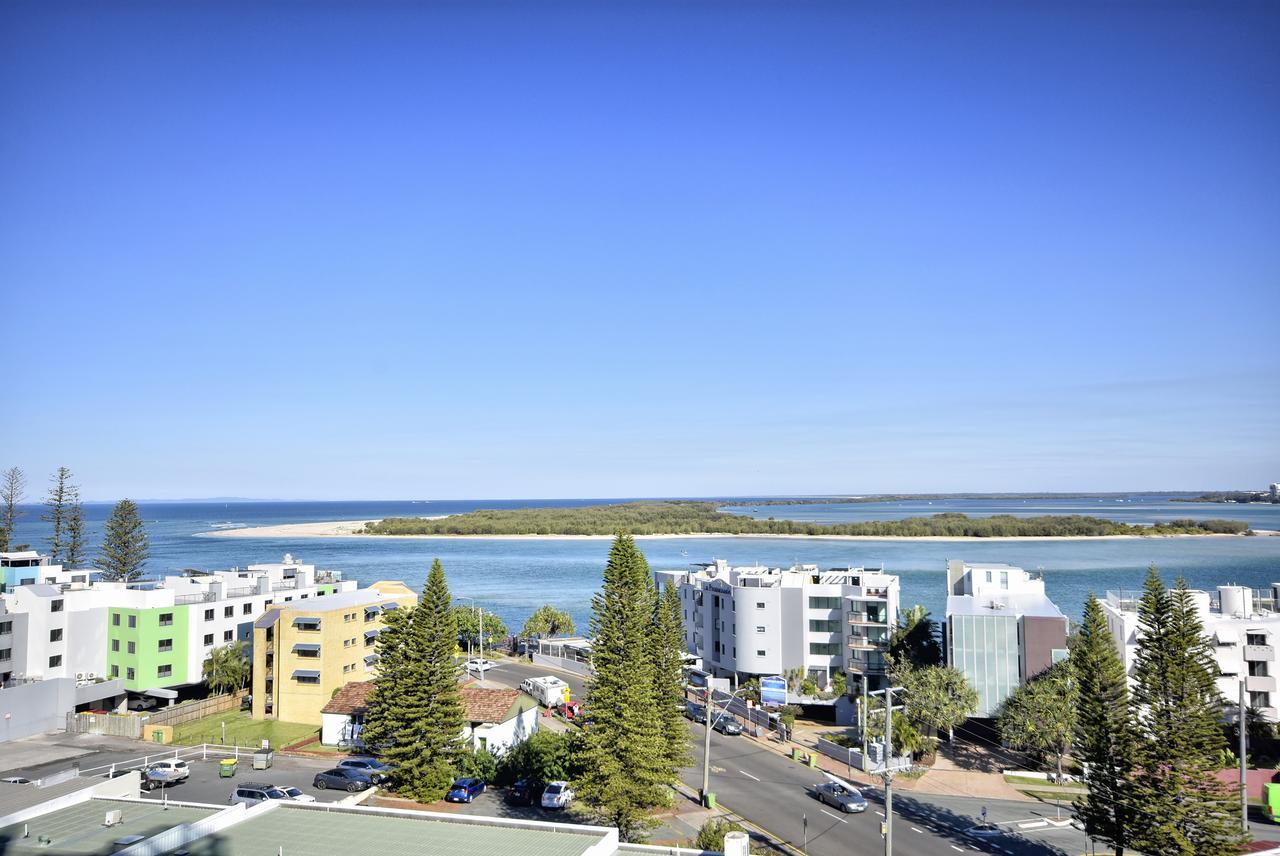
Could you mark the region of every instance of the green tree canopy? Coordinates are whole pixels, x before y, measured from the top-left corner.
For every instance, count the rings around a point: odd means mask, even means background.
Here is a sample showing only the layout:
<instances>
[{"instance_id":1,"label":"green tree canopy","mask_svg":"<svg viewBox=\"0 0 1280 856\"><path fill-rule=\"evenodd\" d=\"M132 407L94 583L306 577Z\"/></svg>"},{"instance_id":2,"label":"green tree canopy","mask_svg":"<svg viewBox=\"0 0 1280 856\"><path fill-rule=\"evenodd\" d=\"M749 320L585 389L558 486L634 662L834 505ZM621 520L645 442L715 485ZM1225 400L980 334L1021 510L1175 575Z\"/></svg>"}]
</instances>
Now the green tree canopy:
<instances>
[{"instance_id":1,"label":"green tree canopy","mask_svg":"<svg viewBox=\"0 0 1280 856\"><path fill-rule=\"evenodd\" d=\"M1089 792L1076 801L1076 812L1089 836L1113 847L1117 856L1133 845L1133 819L1138 808L1133 804L1134 735L1125 670L1097 597L1091 593L1085 605L1083 621L1069 659L1077 681L1078 712L1074 737L1074 755L1084 767L1084 780Z\"/></svg>"},{"instance_id":2,"label":"green tree canopy","mask_svg":"<svg viewBox=\"0 0 1280 856\"><path fill-rule=\"evenodd\" d=\"M64 466L58 469L51 478L51 484L45 503L47 511L40 518L50 524L49 555L54 564L64 563L68 544L68 520L72 506L79 504L79 488L71 482L72 472Z\"/></svg>"},{"instance_id":3,"label":"green tree canopy","mask_svg":"<svg viewBox=\"0 0 1280 856\"><path fill-rule=\"evenodd\" d=\"M581 774L580 759L583 737L582 732L576 730L569 732L554 732L547 729L540 729L523 742L513 747L500 758L498 779L501 784L509 784L520 778L531 778L543 781L576 780Z\"/></svg>"},{"instance_id":4,"label":"green tree canopy","mask_svg":"<svg viewBox=\"0 0 1280 856\"><path fill-rule=\"evenodd\" d=\"M209 688L216 692L228 692L241 689L248 684L251 674L251 665L248 653L248 647L243 641L235 641L214 649L203 663L202 670L202 679Z\"/></svg>"},{"instance_id":5,"label":"green tree canopy","mask_svg":"<svg viewBox=\"0 0 1280 856\"><path fill-rule=\"evenodd\" d=\"M669 583L657 598L652 631L649 636L654 673L654 690L653 705L660 723L666 768L664 775L671 781L678 779L679 771L690 762L689 747L689 733L684 716L686 705L683 684L683 654L686 649L682 610L677 587Z\"/></svg>"},{"instance_id":6,"label":"green tree canopy","mask_svg":"<svg viewBox=\"0 0 1280 856\"><path fill-rule=\"evenodd\" d=\"M526 638L536 636L544 637L573 635L575 631L573 619L567 611L558 609L548 604L544 604L528 618L521 631L521 636Z\"/></svg>"},{"instance_id":7,"label":"green tree canopy","mask_svg":"<svg viewBox=\"0 0 1280 856\"><path fill-rule=\"evenodd\" d=\"M944 731L949 733L975 712L978 705L978 694L958 670L947 666L935 665L921 668L896 667L891 673L893 682L904 688L902 696L908 720L932 743L936 741L936 735Z\"/></svg>"},{"instance_id":8,"label":"green tree canopy","mask_svg":"<svg viewBox=\"0 0 1280 856\"><path fill-rule=\"evenodd\" d=\"M1056 761L1056 771L1061 782L1063 757L1069 749L1075 733L1078 705L1078 688L1069 662L1064 661L1053 665L1018 689L1005 700L998 718L998 727L1003 741L1011 747L1053 757Z\"/></svg>"},{"instance_id":9,"label":"green tree canopy","mask_svg":"<svg viewBox=\"0 0 1280 856\"><path fill-rule=\"evenodd\" d=\"M456 605L453 610L458 630L458 640L461 645L479 647L481 622L479 618L480 610L469 605ZM489 611L483 611L484 646L487 650L502 642L508 634L508 628L499 616Z\"/></svg>"},{"instance_id":10,"label":"green tree canopy","mask_svg":"<svg viewBox=\"0 0 1280 856\"><path fill-rule=\"evenodd\" d=\"M940 665L943 661L943 653L940 640L940 632L937 624L922 605L918 604L902 613L897 627L893 631L890 638L889 655L895 662L904 662L915 668L920 668Z\"/></svg>"},{"instance_id":11,"label":"green tree canopy","mask_svg":"<svg viewBox=\"0 0 1280 856\"><path fill-rule=\"evenodd\" d=\"M99 555L93 564L100 570L102 580L129 582L142 576L142 569L149 555L149 540L137 505L127 498L117 502L106 524Z\"/></svg>"},{"instance_id":12,"label":"green tree canopy","mask_svg":"<svg viewBox=\"0 0 1280 856\"><path fill-rule=\"evenodd\" d=\"M25 500L26 476L19 467L10 467L0 474L0 552L7 552L17 546L12 543L12 536L18 519L22 514L18 506Z\"/></svg>"}]
</instances>

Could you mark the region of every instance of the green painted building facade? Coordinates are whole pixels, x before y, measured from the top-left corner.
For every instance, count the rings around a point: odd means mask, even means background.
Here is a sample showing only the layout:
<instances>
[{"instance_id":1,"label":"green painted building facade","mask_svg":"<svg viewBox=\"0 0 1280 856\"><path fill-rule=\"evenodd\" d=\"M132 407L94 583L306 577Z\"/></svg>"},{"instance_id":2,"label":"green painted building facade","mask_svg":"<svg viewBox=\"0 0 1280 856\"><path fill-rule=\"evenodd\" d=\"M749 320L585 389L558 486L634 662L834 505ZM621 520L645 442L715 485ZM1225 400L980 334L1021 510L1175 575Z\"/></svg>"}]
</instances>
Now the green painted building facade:
<instances>
[{"instance_id":1,"label":"green painted building facade","mask_svg":"<svg viewBox=\"0 0 1280 856\"><path fill-rule=\"evenodd\" d=\"M123 679L126 690L136 691L191 683L200 680L200 674L190 675L190 619L188 605L138 609L113 608L108 611L107 636L108 653L107 660L109 677Z\"/></svg>"}]
</instances>

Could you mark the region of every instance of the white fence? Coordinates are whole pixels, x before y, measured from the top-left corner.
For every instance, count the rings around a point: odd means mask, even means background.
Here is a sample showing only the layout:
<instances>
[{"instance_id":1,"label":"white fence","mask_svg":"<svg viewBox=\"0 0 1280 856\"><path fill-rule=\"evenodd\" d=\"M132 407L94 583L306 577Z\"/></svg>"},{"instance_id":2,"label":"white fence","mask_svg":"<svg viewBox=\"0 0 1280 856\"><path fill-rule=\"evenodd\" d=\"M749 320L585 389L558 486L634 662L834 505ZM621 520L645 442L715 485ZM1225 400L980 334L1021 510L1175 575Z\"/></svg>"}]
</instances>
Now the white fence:
<instances>
[{"instance_id":1,"label":"white fence","mask_svg":"<svg viewBox=\"0 0 1280 856\"><path fill-rule=\"evenodd\" d=\"M878 773L883 772L886 766L883 761L877 762L868 757L864 758L860 748L845 747L819 737L817 744L817 749L821 754L835 759L855 769L870 773ZM891 759L889 765L890 769L897 770L908 768L912 763L911 756L899 756Z\"/></svg>"},{"instance_id":2,"label":"white fence","mask_svg":"<svg viewBox=\"0 0 1280 856\"><path fill-rule=\"evenodd\" d=\"M97 774L104 774L124 769L143 769L156 761L173 759L206 760L211 757L252 758L256 750L241 747L212 744L203 744L195 747L178 747L107 765L79 770L81 776L91 776Z\"/></svg>"}]
</instances>

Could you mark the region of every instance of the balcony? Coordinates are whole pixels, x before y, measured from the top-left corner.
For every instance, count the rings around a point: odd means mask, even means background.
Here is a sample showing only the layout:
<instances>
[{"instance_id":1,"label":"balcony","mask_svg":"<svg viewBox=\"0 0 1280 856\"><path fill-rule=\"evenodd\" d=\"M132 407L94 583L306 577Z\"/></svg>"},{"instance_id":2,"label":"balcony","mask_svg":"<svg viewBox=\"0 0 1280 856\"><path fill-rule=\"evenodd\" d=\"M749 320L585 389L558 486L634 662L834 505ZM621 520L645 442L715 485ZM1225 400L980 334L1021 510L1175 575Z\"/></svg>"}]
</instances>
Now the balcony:
<instances>
[{"instance_id":1,"label":"balcony","mask_svg":"<svg viewBox=\"0 0 1280 856\"><path fill-rule=\"evenodd\" d=\"M883 627L887 625L882 614L874 612L861 612L855 611L849 613L849 625L867 625Z\"/></svg>"},{"instance_id":2,"label":"balcony","mask_svg":"<svg viewBox=\"0 0 1280 856\"><path fill-rule=\"evenodd\" d=\"M1274 646L1268 645L1244 645L1243 657L1247 661L1270 661L1274 659Z\"/></svg>"},{"instance_id":3,"label":"balcony","mask_svg":"<svg viewBox=\"0 0 1280 856\"><path fill-rule=\"evenodd\" d=\"M1247 692L1273 692L1277 690L1277 679L1273 676L1247 676L1245 680L1246 688Z\"/></svg>"}]
</instances>

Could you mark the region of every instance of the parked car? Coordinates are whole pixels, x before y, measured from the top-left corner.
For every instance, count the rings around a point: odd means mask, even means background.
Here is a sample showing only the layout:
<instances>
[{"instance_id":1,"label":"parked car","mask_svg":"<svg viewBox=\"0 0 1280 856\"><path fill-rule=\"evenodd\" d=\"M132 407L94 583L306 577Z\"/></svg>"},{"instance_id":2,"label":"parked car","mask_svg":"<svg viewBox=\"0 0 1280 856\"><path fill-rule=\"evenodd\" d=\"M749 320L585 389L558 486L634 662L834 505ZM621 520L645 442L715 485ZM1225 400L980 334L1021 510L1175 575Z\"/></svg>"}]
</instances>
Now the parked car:
<instances>
[{"instance_id":1,"label":"parked car","mask_svg":"<svg viewBox=\"0 0 1280 856\"><path fill-rule=\"evenodd\" d=\"M180 780L184 780L188 778L190 774L190 768L187 761L175 759L157 761L152 763L147 767L148 771L157 770L162 770L171 771L175 779Z\"/></svg>"},{"instance_id":2,"label":"parked car","mask_svg":"<svg viewBox=\"0 0 1280 856\"><path fill-rule=\"evenodd\" d=\"M477 796L484 792L486 786L484 780L477 778L460 778L455 780L445 799L450 802L470 803Z\"/></svg>"},{"instance_id":3,"label":"parked car","mask_svg":"<svg viewBox=\"0 0 1280 856\"><path fill-rule=\"evenodd\" d=\"M1000 836L1004 834L1004 830L996 824L990 823L983 823L976 826L965 829L963 834L976 838L991 838Z\"/></svg>"},{"instance_id":4,"label":"parked car","mask_svg":"<svg viewBox=\"0 0 1280 856\"><path fill-rule=\"evenodd\" d=\"M685 716L696 723L706 723L706 709L705 705L701 705L693 702L687 702L685 710Z\"/></svg>"},{"instance_id":5,"label":"parked car","mask_svg":"<svg viewBox=\"0 0 1280 856\"><path fill-rule=\"evenodd\" d=\"M866 799L858 790L833 782L825 782L814 786L813 793L819 801L832 806L846 813L864 812L867 807Z\"/></svg>"},{"instance_id":6,"label":"parked car","mask_svg":"<svg viewBox=\"0 0 1280 856\"><path fill-rule=\"evenodd\" d=\"M152 764L142 771L141 788L147 791L174 785L185 781L189 775L189 770L184 766L179 768L163 763Z\"/></svg>"},{"instance_id":7,"label":"parked car","mask_svg":"<svg viewBox=\"0 0 1280 856\"><path fill-rule=\"evenodd\" d=\"M730 713L724 712L714 720L713 729L727 736L733 736L743 734L743 728L739 722Z\"/></svg>"},{"instance_id":8,"label":"parked car","mask_svg":"<svg viewBox=\"0 0 1280 856\"><path fill-rule=\"evenodd\" d=\"M332 788L345 790L352 793L367 789L375 784L368 771L356 768L339 766L316 774L313 780L313 786L321 790Z\"/></svg>"},{"instance_id":9,"label":"parked car","mask_svg":"<svg viewBox=\"0 0 1280 856\"><path fill-rule=\"evenodd\" d=\"M542 809L563 809L567 807L575 796L566 781L556 781L548 784L543 793L541 800Z\"/></svg>"},{"instance_id":10,"label":"parked car","mask_svg":"<svg viewBox=\"0 0 1280 856\"><path fill-rule=\"evenodd\" d=\"M1 780L3 783L16 784L29 784L33 783L31 779L19 776L15 776L13 777L8 777Z\"/></svg>"},{"instance_id":11,"label":"parked car","mask_svg":"<svg viewBox=\"0 0 1280 856\"><path fill-rule=\"evenodd\" d=\"M250 806L272 799L288 799L288 795L283 790L272 784L248 782L237 783L228 800L229 804L242 804Z\"/></svg>"},{"instance_id":12,"label":"parked car","mask_svg":"<svg viewBox=\"0 0 1280 856\"><path fill-rule=\"evenodd\" d=\"M484 672L494 667L497 664L493 661L481 658L467 660L464 665L464 670L470 672Z\"/></svg>"},{"instance_id":13,"label":"parked car","mask_svg":"<svg viewBox=\"0 0 1280 856\"><path fill-rule=\"evenodd\" d=\"M281 786L280 788L291 800L301 802L316 802L316 798L312 795L304 793L301 789L295 786Z\"/></svg>"},{"instance_id":14,"label":"parked car","mask_svg":"<svg viewBox=\"0 0 1280 856\"><path fill-rule=\"evenodd\" d=\"M540 804L541 796L547 784L539 780L524 778L516 781L507 792L507 801L515 805L524 805L529 806Z\"/></svg>"},{"instance_id":15,"label":"parked car","mask_svg":"<svg viewBox=\"0 0 1280 856\"><path fill-rule=\"evenodd\" d=\"M342 760L337 766L341 768L348 768L363 771L371 780L375 784L380 784L390 778L392 767L374 758L368 757L353 757Z\"/></svg>"}]
</instances>

